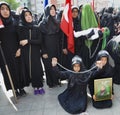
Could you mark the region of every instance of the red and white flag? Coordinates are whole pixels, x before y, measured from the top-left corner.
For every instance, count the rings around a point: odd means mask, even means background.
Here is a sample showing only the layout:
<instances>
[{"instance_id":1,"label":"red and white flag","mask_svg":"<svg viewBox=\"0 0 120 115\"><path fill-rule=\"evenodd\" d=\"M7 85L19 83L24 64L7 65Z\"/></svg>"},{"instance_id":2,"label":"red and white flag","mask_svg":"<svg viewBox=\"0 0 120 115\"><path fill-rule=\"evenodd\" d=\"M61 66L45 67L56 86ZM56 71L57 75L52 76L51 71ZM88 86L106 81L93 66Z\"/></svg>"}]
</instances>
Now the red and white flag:
<instances>
[{"instance_id":1,"label":"red and white flag","mask_svg":"<svg viewBox=\"0 0 120 115\"><path fill-rule=\"evenodd\" d=\"M94 0L92 0L91 5L91 6L94 12L95 9L94 2Z\"/></svg>"},{"instance_id":2,"label":"red and white flag","mask_svg":"<svg viewBox=\"0 0 120 115\"><path fill-rule=\"evenodd\" d=\"M66 3L64 8L63 15L62 17L60 26L62 30L67 36L67 38L68 50L72 52L73 54L74 52L74 44L73 29L73 24L72 15L71 4L71 0L66 0Z\"/></svg>"},{"instance_id":3,"label":"red and white flag","mask_svg":"<svg viewBox=\"0 0 120 115\"><path fill-rule=\"evenodd\" d=\"M2 20L0 18L0 28L4 28L4 26Z\"/></svg>"}]
</instances>

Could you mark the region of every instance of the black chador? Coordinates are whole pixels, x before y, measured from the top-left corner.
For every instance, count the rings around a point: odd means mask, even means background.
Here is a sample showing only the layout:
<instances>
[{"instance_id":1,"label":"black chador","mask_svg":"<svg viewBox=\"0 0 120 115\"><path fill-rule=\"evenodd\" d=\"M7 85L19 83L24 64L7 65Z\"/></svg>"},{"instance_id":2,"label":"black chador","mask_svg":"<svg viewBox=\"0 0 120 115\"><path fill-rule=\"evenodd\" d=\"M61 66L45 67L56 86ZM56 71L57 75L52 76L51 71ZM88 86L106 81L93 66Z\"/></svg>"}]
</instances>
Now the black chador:
<instances>
[{"instance_id":1,"label":"black chador","mask_svg":"<svg viewBox=\"0 0 120 115\"><path fill-rule=\"evenodd\" d=\"M75 114L81 113L86 111L87 105L87 85L89 78L90 74L89 72L87 73L82 74L80 73L72 73L69 71L59 71L58 67L56 66L54 66L53 69L55 71L56 75L57 75L61 78L68 79L68 85L66 89L60 94L58 95L58 99L60 104L64 109L64 110L68 112L68 113ZM80 71L84 71L85 70L84 67L83 63L80 57L76 56L75 55L72 59L72 65L73 69L77 64L78 65L79 63ZM75 69L72 70L76 71L75 70Z\"/></svg>"},{"instance_id":2,"label":"black chador","mask_svg":"<svg viewBox=\"0 0 120 115\"><path fill-rule=\"evenodd\" d=\"M96 101L93 99L94 91L94 80L98 79L109 78L113 78L114 73L114 69L113 68L109 63L109 53L107 51L103 50L101 50L100 52L99 50L97 57L97 62L99 59L100 61L102 57L106 57L107 58L107 62L106 63L103 67L102 69L94 69L92 72L91 78L89 82L89 87L92 98L92 103L95 108L108 108L112 106L112 99L104 100L100 101ZM113 87L112 90L112 94L114 94L113 91Z\"/></svg>"},{"instance_id":3,"label":"black chador","mask_svg":"<svg viewBox=\"0 0 120 115\"><path fill-rule=\"evenodd\" d=\"M44 15L43 19L40 24L40 29L42 32L43 37L42 50L42 54L45 55L47 55L47 57L45 57L43 56L43 61L45 66L45 70L46 74L47 84L49 87L53 87L59 84L58 81L57 77L53 74L53 72L51 62L52 58L55 57L59 58L60 50L59 44L60 42L60 33L59 20L57 19L57 15L55 12L55 14L53 17L50 13L50 11L53 7L55 11L56 12L56 7L53 5L49 6L48 6L45 8Z\"/></svg>"},{"instance_id":4,"label":"black chador","mask_svg":"<svg viewBox=\"0 0 120 115\"><path fill-rule=\"evenodd\" d=\"M21 77L19 72L20 62L19 57L16 57L16 53L19 47L19 45L17 33L16 28L17 24L15 19L12 17L10 8L8 4L4 2L0 4L0 12L4 9L5 9L5 8L9 10L8 13L9 11L9 15L6 19L3 15L3 11L4 12L3 10L2 13L1 13L0 13L0 17L4 25L4 28L1 28L0 31L0 36L1 46L4 53L5 58L10 72L13 83L14 86L16 90L19 89L23 88L25 86L21 84L21 80L22 76ZM10 90L11 88L10 81L9 83L8 75L6 71L2 55L1 54L0 52L0 66L3 76L7 90ZM5 7L3 9L1 7Z\"/></svg>"},{"instance_id":5,"label":"black chador","mask_svg":"<svg viewBox=\"0 0 120 115\"><path fill-rule=\"evenodd\" d=\"M35 88L43 87L43 70L40 58L41 56L41 52L40 54L41 48L42 39L41 37L41 33L37 25L34 25L33 21L29 23L26 21L25 17L25 13L28 12L29 12L31 16L32 16L31 12L29 10L23 11L21 15L21 23L19 24L18 31L19 37L19 41L26 40L29 42L27 44L23 46L21 44L21 59L22 67L22 71L21 71L24 77L25 77L25 81L26 85L29 85L30 82L32 82L32 86Z\"/></svg>"}]
</instances>

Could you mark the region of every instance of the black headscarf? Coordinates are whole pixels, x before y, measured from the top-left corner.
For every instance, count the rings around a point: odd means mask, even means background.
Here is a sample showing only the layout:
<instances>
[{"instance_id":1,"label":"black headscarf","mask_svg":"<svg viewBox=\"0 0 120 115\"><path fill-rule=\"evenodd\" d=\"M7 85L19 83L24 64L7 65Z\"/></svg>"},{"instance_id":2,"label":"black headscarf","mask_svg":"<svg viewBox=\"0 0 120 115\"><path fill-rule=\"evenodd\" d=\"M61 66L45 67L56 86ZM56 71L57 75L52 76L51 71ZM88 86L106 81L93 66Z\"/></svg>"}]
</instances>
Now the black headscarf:
<instances>
[{"instance_id":1,"label":"black headscarf","mask_svg":"<svg viewBox=\"0 0 120 115\"><path fill-rule=\"evenodd\" d=\"M106 9L106 13L107 12L112 14L114 9L113 7L108 7L108 9Z\"/></svg>"},{"instance_id":2,"label":"black headscarf","mask_svg":"<svg viewBox=\"0 0 120 115\"><path fill-rule=\"evenodd\" d=\"M0 2L0 9L1 11L1 6L4 5L6 5L8 7L10 14L11 15L7 18L4 18L1 14L0 12L0 18L1 18L4 25L6 27L9 25L13 24L14 19L13 18L11 14L11 10L9 4L5 2Z\"/></svg>"},{"instance_id":3,"label":"black headscarf","mask_svg":"<svg viewBox=\"0 0 120 115\"><path fill-rule=\"evenodd\" d=\"M29 12L32 17L32 14L30 10L26 9L24 9L21 14L21 21L22 25L28 27L28 28L32 28L33 26L33 21L31 22L27 22L25 18L25 13L28 12Z\"/></svg>"},{"instance_id":4,"label":"black headscarf","mask_svg":"<svg viewBox=\"0 0 120 115\"><path fill-rule=\"evenodd\" d=\"M109 56L110 56L108 52L106 50L103 50L99 51L97 56L96 61L100 60L102 57L106 57L107 58L107 62L103 67L104 70L108 68L110 64L109 61Z\"/></svg>"},{"instance_id":5,"label":"black headscarf","mask_svg":"<svg viewBox=\"0 0 120 115\"><path fill-rule=\"evenodd\" d=\"M75 84L79 85L80 84L86 84L89 79L90 75L89 71L88 73L83 73L85 74L79 73L71 73L71 75L69 79L68 87L70 88L74 87ZM74 66L74 64L79 64L80 66L80 72L82 72L86 70L84 64L82 60L82 58L77 55L73 57L72 60L72 66Z\"/></svg>"},{"instance_id":6,"label":"black headscarf","mask_svg":"<svg viewBox=\"0 0 120 115\"><path fill-rule=\"evenodd\" d=\"M46 33L49 34L54 34L58 32L59 32L60 26L59 28L60 21L61 20L57 19L57 15L55 16L51 16L50 13L51 8L54 7L54 8L56 12L56 8L55 5L47 5L44 10L44 14L43 19L40 24L40 28L42 32L46 34Z\"/></svg>"},{"instance_id":7,"label":"black headscarf","mask_svg":"<svg viewBox=\"0 0 120 115\"><path fill-rule=\"evenodd\" d=\"M47 5L44 10L44 18L48 18L46 17L50 16L50 11L53 6L56 12L56 6L54 5Z\"/></svg>"},{"instance_id":8,"label":"black headscarf","mask_svg":"<svg viewBox=\"0 0 120 115\"><path fill-rule=\"evenodd\" d=\"M74 64L80 64L81 68L82 72L84 68L84 65L82 59L82 58L77 55L75 55L72 59L72 66L74 66Z\"/></svg>"},{"instance_id":9,"label":"black headscarf","mask_svg":"<svg viewBox=\"0 0 120 115\"><path fill-rule=\"evenodd\" d=\"M80 26L80 22L78 16L75 18L73 18L73 23L75 32L76 31L80 31L81 30ZM78 12L79 15L79 10L77 6L72 6L72 12L73 12L75 8Z\"/></svg>"},{"instance_id":10,"label":"black headscarf","mask_svg":"<svg viewBox=\"0 0 120 115\"><path fill-rule=\"evenodd\" d=\"M100 52L99 50L96 60L99 60L103 57L107 57L105 58L109 59L109 53L105 50L101 50Z\"/></svg>"}]
</instances>

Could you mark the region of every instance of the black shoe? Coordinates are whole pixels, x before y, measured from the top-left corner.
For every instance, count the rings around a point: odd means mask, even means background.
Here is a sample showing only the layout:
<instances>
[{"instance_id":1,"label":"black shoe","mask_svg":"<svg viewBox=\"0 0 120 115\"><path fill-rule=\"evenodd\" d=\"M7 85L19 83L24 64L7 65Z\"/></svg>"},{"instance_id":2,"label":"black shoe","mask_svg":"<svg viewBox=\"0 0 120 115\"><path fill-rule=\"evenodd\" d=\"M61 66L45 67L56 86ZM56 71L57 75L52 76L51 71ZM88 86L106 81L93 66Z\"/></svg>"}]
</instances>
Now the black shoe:
<instances>
[{"instance_id":1,"label":"black shoe","mask_svg":"<svg viewBox=\"0 0 120 115\"><path fill-rule=\"evenodd\" d=\"M50 88L51 88L55 87L52 85L47 86Z\"/></svg>"},{"instance_id":2,"label":"black shoe","mask_svg":"<svg viewBox=\"0 0 120 115\"><path fill-rule=\"evenodd\" d=\"M20 95L22 96L26 96L27 94L25 90L23 89L19 89Z\"/></svg>"},{"instance_id":3,"label":"black shoe","mask_svg":"<svg viewBox=\"0 0 120 115\"><path fill-rule=\"evenodd\" d=\"M17 91L15 91L16 97L20 97L20 93Z\"/></svg>"},{"instance_id":4,"label":"black shoe","mask_svg":"<svg viewBox=\"0 0 120 115\"><path fill-rule=\"evenodd\" d=\"M49 88L54 88L58 86L58 84L53 84L55 85L49 85Z\"/></svg>"}]
</instances>

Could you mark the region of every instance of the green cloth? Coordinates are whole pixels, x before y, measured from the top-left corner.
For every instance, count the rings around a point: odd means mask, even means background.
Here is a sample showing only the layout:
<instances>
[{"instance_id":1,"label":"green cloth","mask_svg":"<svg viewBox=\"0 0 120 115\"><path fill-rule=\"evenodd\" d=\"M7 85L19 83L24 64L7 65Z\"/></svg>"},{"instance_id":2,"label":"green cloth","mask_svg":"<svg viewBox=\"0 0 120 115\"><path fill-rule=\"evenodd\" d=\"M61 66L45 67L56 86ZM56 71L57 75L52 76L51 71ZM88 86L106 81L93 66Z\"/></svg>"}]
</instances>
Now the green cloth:
<instances>
[{"instance_id":1,"label":"green cloth","mask_svg":"<svg viewBox=\"0 0 120 115\"><path fill-rule=\"evenodd\" d=\"M94 13L92 9L90 4L85 4L87 5L84 5L82 9L81 22L81 26L82 30L86 30L90 28L93 28L98 27L98 24ZM92 42L94 41L89 40L85 40L85 44L89 49L92 45Z\"/></svg>"},{"instance_id":2,"label":"green cloth","mask_svg":"<svg viewBox=\"0 0 120 115\"><path fill-rule=\"evenodd\" d=\"M81 22L81 26L82 30L86 30L93 27L93 28L98 27L98 24L94 13L90 5L91 4L88 4L84 5L82 9Z\"/></svg>"},{"instance_id":3,"label":"green cloth","mask_svg":"<svg viewBox=\"0 0 120 115\"><path fill-rule=\"evenodd\" d=\"M107 42L107 38L110 34L110 30L106 27L104 29L102 40L103 38L102 45L102 49L101 47L102 50L105 49Z\"/></svg>"}]
</instances>

